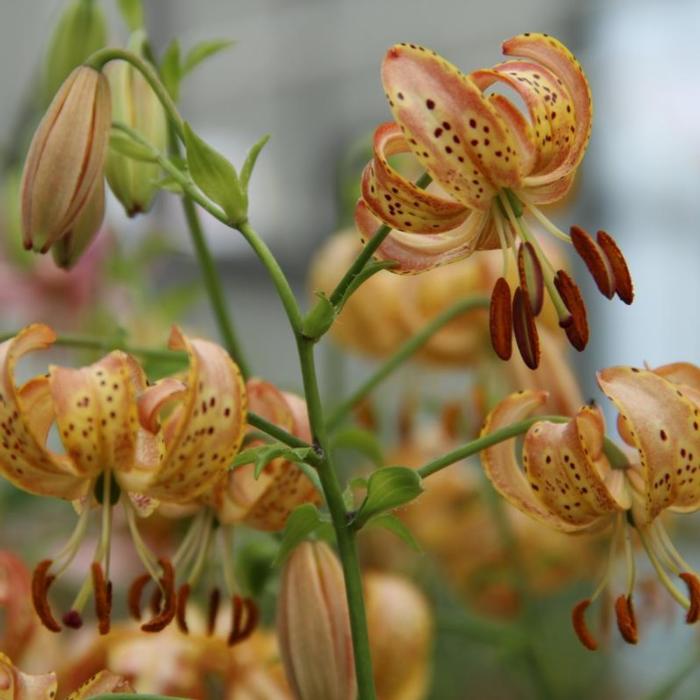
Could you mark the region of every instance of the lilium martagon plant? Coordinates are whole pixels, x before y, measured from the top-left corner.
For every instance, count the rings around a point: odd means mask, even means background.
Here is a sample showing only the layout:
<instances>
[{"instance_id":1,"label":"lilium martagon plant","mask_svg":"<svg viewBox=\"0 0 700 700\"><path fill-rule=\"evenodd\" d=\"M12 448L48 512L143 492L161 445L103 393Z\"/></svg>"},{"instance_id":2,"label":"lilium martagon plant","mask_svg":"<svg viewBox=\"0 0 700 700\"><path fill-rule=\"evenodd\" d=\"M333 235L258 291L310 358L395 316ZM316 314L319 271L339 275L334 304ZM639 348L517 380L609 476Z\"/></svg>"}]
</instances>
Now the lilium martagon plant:
<instances>
[{"instance_id":1,"label":"lilium martagon plant","mask_svg":"<svg viewBox=\"0 0 700 700\"><path fill-rule=\"evenodd\" d=\"M598 373L598 384L619 411L618 430L625 444L617 447L606 435L605 421L598 407L585 406L568 422L535 421L525 435L522 449L523 467L518 466L512 439L482 451L482 467L498 492L516 508L548 527L570 534L610 531L610 560L594 594L575 606L572 617L574 628L582 644L593 651L599 646L583 620L586 609L612 584L615 552L624 548L627 573L625 585L614 603L620 633L627 643L637 644L638 634L632 598L635 582L635 567L631 535L636 534L662 584L686 612L686 622L695 623L700 616L700 577L675 548L660 518L664 512L688 513L700 509L700 368L687 363L674 363L653 370L614 366ZM540 409L547 396L545 391L526 391L510 395L496 406L484 423L483 437ZM675 575L687 587L687 596L671 578Z\"/></svg>"},{"instance_id":2,"label":"lilium martagon plant","mask_svg":"<svg viewBox=\"0 0 700 700\"><path fill-rule=\"evenodd\" d=\"M433 51L414 44L398 44L389 49L382 66L382 81L395 121L379 125L374 136L374 155L362 176L362 194L354 216L363 241L374 237L381 223L391 230L376 250L377 258L396 262L389 270L399 274L413 274L469 256L478 250L503 249L503 272L493 288L490 313L491 340L497 355L506 361L511 356L513 331L524 362L533 369L539 365L540 349L535 319L542 309L545 291L550 297L569 341L579 352L585 348L589 335L586 308L578 287L566 271L554 269L531 227L531 222L575 247L588 267L600 291L610 299L616 294L628 305L633 299L633 284L624 258L611 235L599 230L595 240L577 226L568 234L558 229L539 208L562 200L571 188L588 143L592 124L592 95L581 65L564 45L547 34L524 33L503 42L503 53L513 59L465 74ZM429 192L404 177L388 162L391 155L412 152L437 189ZM527 108L526 117L506 95L487 91L498 84L515 91ZM506 277L510 258L518 271L519 284L512 296Z\"/></svg>"},{"instance_id":3,"label":"lilium martagon plant","mask_svg":"<svg viewBox=\"0 0 700 700\"><path fill-rule=\"evenodd\" d=\"M35 569L32 582L34 608L45 627L57 633L62 627L53 615L48 599L49 589L74 560L85 537L94 506L102 512L101 533L89 572L70 609L62 617L63 625L74 628L82 626L82 612L92 590L101 634L110 630L112 588L109 578L112 507L121 500L138 555L164 595L153 618L142 625L145 631L159 631L175 617L175 572L169 560L153 556L138 533L137 516L147 517L160 503L186 504L209 491L226 472L241 443L246 423L246 391L238 368L222 348L208 341L188 338L174 328L169 347L187 352L190 366L184 377L168 377L149 387L144 372L132 356L116 350L92 365L76 369L51 365L48 372L17 386L14 377L16 363L28 352L50 347L56 336L48 326L35 323L0 345L0 474L17 487L29 493L71 500L79 514L76 528L62 551L55 558L42 560ZM47 437L54 422L66 453L58 454L47 447ZM166 403L171 410L160 424L159 415Z\"/></svg>"}]
</instances>

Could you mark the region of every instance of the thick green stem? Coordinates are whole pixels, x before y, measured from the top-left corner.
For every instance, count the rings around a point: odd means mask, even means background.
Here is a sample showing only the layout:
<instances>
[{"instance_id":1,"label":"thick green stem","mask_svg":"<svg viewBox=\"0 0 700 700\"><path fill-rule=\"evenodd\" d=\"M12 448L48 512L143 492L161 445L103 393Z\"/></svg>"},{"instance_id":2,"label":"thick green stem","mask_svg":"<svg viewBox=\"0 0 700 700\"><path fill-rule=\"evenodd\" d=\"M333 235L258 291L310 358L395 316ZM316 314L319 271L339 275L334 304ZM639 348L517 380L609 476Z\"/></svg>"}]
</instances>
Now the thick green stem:
<instances>
[{"instance_id":1,"label":"thick green stem","mask_svg":"<svg viewBox=\"0 0 700 700\"><path fill-rule=\"evenodd\" d=\"M184 140L183 122L175 103L160 79L155 68L135 54L127 50L116 48L106 48L95 52L84 64L101 72L105 65L114 60L124 60L136 68L143 76L154 91L166 112L168 118L180 139Z\"/></svg>"},{"instance_id":2,"label":"thick green stem","mask_svg":"<svg viewBox=\"0 0 700 700\"><path fill-rule=\"evenodd\" d=\"M375 232L372 237L365 245L363 249L331 294L328 298L334 306L337 306L343 301L346 294L356 277L364 268L384 240L391 231L391 227L382 224ZM432 182L432 178L425 172L415 183L419 188L424 189Z\"/></svg>"},{"instance_id":3,"label":"thick green stem","mask_svg":"<svg viewBox=\"0 0 700 700\"><path fill-rule=\"evenodd\" d=\"M328 420L328 427L331 431L346 417L355 405L423 346L437 332L456 317L478 308L488 308L490 301L485 297L472 297L459 300L429 322L415 335L408 340L356 390L332 412Z\"/></svg>"},{"instance_id":4,"label":"thick green stem","mask_svg":"<svg viewBox=\"0 0 700 700\"><path fill-rule=\"evenodd\" d=\"M354 533L349 526L341 488L331 460L315 366L313 341L297 334L297 342L309 417L315 446L321 459L318 472L332 519L337 541L339 554L344 574L346 593L350 617L358 692L358 700L376 700L368 635L361 574Z\"/></svg>"}]
</instances>

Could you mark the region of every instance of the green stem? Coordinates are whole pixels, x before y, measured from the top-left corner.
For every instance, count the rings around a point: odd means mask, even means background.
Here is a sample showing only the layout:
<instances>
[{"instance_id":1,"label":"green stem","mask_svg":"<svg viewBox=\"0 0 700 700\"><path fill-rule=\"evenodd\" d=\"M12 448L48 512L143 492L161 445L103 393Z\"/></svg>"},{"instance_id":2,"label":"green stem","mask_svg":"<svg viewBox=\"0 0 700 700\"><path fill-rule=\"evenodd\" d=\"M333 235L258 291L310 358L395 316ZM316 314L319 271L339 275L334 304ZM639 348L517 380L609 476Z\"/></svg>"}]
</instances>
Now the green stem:
<instances>
[{"instance_id":1,"label":"green stem","mask_svg":"<svg viewBox=\"0 0 700 700\"><path fill-rule=\"evenodd\" d=\"M132 52L117 48L105 48L96 52L85 61L85 64L100 72L107 63L116 60L123 60L129 63L141 73L154 91L166 112L169 120L180 139L184 140L183 122L176 105L166 88L161 81L155 68Z\"/></svg>"},{"instance_id":2,"label":"green stem","mask_svg":"<svg viewBox=\"0 0 700 700\"><path fill-rule=\"evenodd\" d=\"M332 430L339 425L357 403L366 396L379 384L421 348L433 335L455 318L472 310L489 307L489 299L485 297L469 297L456 302L430 321L415 335L407 341L356 390L332 412L328 420L328 429Z\"/></svg>"},{"instance_id":3,"label":"green stem","mask_svg":"<svg viewBox=\"0 0 700 700\"><path fill-rule=\"evenodd\" d=\"M314 341L297 333L297 342L310 423L315 445L321 460L318 471L335 531L339 554L343 569L352 635L358 692L358 700L376 700L369 642L360 568L354 533L349 527L340 484L332 464L315 366L314 353Z\"/></svg>"},{"instance_id":4,"label":"green stem","mask_svg":"<svg viewBox=\"0 0 700 700\"><path fill-rule=\"evenodd\" d=\"M363 249L328 298L335 307L339 306L343 301L348 290L357 276L364 268L386 237L391 232L392 228L386 225L382 225L375 232L372 237L365 245ZM425 172L415 183L418 188L425 189L432 181L432 177Z\"/></svg>"},{"instance_id":5,"label":"green stem","mask_svg":"<svg viewBox=\"0 0 700 700\"><path fill-rule=\"evenodd\" d=\"M289 447L307 449L312 447L311 445L291 434L257 414L249 411L247 417L248 424L258 429ZM321 462L314 452L304 461L315 467L319 466Z\"/></svg>"}]
</instances>

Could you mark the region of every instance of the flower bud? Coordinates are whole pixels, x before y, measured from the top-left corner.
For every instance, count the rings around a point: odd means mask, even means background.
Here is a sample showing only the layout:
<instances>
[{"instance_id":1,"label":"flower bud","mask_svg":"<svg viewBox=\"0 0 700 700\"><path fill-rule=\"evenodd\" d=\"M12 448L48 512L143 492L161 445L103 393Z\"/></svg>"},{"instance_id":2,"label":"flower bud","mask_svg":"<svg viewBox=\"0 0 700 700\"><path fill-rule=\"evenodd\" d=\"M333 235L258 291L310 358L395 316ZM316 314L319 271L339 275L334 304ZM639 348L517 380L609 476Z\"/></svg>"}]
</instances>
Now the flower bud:
<instances>
[{"instance_id":1,"label":"flower bud","mask_svg":"<svg viewBox=\"0 0 700 700\"><path fill-rule=\"evenodd\" d=\"M71 71L81 64L93 53L106 45L107 39L107 28L105 18L98 2L94 0L72 0L63 11L52 36L45 60L43 91L45 103L49 102Z\"/></svg>"},{"instance_id":2,"label":"flower bud","mask_svg":"<svg viewBox=\"0 0 700 700\"><path fill-rule=\"evenodd\" d=\"M296 697L306 700L355 700L356 692L354 661L348 608L345 595L342 569L334 553L326 543L306 541L299 545L291 554L284 568L278 602L277 627L281 655L287 678Z\"/></svg>"},{"instance_id":3,"label":"flower bud","mask_svg":"<svg viewBox=\"0 0 700 700\"><path fill-rule=\"evenodd\" d=\"M432 632L431 615L427 600L420 590L407 580L391 574L373 573L365 576L364 582L371 653L373 661L375 683L378 696L382 700L420 700L426 696L429 678Z\"/></svg>"},{"instance_id":4,"label":"flower bud","mask_svg":"<svg viewBox=\"0 0 700 700\"><path fill-rule=\"evenodd\" d=\"M25 164L21 189L21 210L24 247L43 253L75 227L79 219L91 206L96 207L95 191L100 188L111 120L109 85L104 75L90 67L80 66L71 73L59 90L34 135ZM96 231L98 224L94 215L89 218ZM88 236L82 231L81 239Z\"/></svg>"},{"instance_id":5,"label":"flower bud","mask_svg":"<svg viewBox=\"0 0 700 700\"><path fill-rule=\"evenodd\" d=\"M113 119L122 123L139 132L142 137L161 152L167 150L168 126L165 112L156 94L138 70L124 60L109 64L105 70L108 77L111 90ZM108 149L106 165L106 176L111 189L130 217L149 209L158 190L157 182L161 172L159 164L134 159L113 149Z\"/></svg>"}]
</instances>

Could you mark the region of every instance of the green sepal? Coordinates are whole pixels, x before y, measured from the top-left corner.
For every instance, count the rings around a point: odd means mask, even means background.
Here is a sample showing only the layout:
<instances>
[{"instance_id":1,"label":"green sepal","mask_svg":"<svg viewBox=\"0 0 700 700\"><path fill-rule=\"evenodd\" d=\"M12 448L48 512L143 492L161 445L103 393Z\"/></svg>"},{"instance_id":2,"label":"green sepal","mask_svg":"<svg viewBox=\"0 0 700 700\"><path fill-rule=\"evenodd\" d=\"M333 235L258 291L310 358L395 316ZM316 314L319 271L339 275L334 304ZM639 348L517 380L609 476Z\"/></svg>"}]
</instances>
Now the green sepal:
<instances>
[{"instance_id":1,"label":"green sepal","mask_svg":"<svg viewBox=\"0 0 700 700\"><path fill-rule=\"evenodd\" d=\"M197 67L201 63L208 58L216 54L233 46L237 42L227 39L216 39L214 40L206 40L197 44L188 51L182 63L180 70L180 80Z\"/></svg>"},{"instance_id":2,"label":"green sepal","mask_svg":"<svg viewBox=\"0 0 700 700\"><path fill-rule=\"evenodd\" d=\"M283 532L279 550L273 564L276 566L282 564L286 558L297 545L317 532L327 535L327 527L330 523L329 516L322 514L315 505L306 503L300 506L293 511L288 518Z\"/></svg>"},{"instance_id":3,"label":"green sepal","mask_svg":"<svg viewBox=\"0 0 700 700\"><path fill-rule=\"evenodd\" d=\"M118 7L124 21L130 31L135 31L141 29L144 25L144 15L142 1L140 0L118 0Z\"/></svg>"},{"instance_id":4,"label":"green sepal","mask_svg":"<svg viewBox=\"0 0 700 700\"><path fill-rule=\"evenodd\" d=\"M346 428L340 429L334 433L331 439L331 449L343 449L341 448L356 450L370 459L376 467L381 467L384 463L384 458L381 444L374 433L365 429L354 426L350 426Z\"/></svg>"},{"instance_id":5,"label":"green sepal","mask_svg":"<svg viewBox=\"0 0 700 700\"><path fill-rule=\"evenodd\" d=\"M193 131L188 123L184 123L184 134L189 170L194 181L206 196L222 207L231 223L235 224L246 219L248 205L247 196L242 188L234 166L223 156L210 146Z\"/></svg>"},{"instance_id":6,"label":"green sepal","mask_svg":"<svg viewBox=\"0 0 700 700\"><path fill-rule=\"evenodd\" d=\"M353 521L353 528L359 529L376 516L404 505L415 499L423 490L420 476L414 469L398 466L393 466L382 468L372 473L367 481L367 494Z\"/></svg>"},{"instance_id":7,"label":"green sepal","mask_svg":"<svg viewBox=\"0 0 700 700\"><path fill-rule=\"evenodd\" d=\"M160 75L162 81L170 95L176 103L179 99L179 90L181 77L180 54L180 47L178 39L174 39L167 47L162 57L160 67Z\"/></svg>"},{"instance_id":8,"label":"green sepal","mask_svg":"<svg viewBox=\"0 0 700 700\"><path fill-rule=\"evenodd\" d=\"M271 138L271 134L266 134L257 142L252 146L247 155L241 170L240 177L241 187L247 192L251 175L256 164L259 154Z\"/></svg>"},{"instance_id":9,"label":"green sepal","mask_svg":"<svg viewBox=\"0 0 700 700\"><path fill-rule=\"evenodd\" d=\"M398 517L392 513L384 513L373 518L367 523L367 527L381 527L393 533L401 539L416 552L421 553L422 549L410 530L406 524Z\"/></svg>"}]
</instances>

